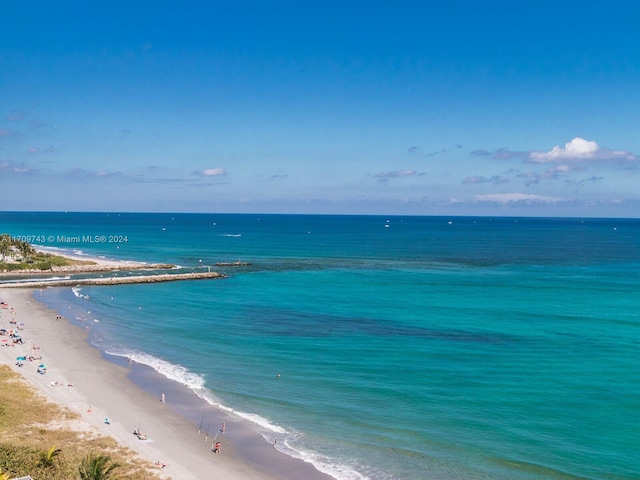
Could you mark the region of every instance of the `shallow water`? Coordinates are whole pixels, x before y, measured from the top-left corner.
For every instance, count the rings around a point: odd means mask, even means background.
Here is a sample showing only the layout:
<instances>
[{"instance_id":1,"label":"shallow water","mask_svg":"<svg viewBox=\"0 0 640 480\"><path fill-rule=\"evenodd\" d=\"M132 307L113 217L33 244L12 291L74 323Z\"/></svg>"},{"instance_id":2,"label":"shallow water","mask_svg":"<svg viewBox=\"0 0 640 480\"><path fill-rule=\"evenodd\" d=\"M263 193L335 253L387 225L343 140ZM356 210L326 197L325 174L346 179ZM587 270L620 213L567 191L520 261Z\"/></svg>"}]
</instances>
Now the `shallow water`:
<instances>
[{"instance_id":1,"label":"shallow water","mask_svg":"<svg viewBox=\"0 0 640 480\"><path fill-rule=\"evenodd\" d=\"M54 241L46 245L114 258L173 263L199 268L240 259L252 263L246 267L214 267L231 275L223 280L46 290L45 302L93 328L94 340L103 350L140 361L193 388L212 403L221 403L254 423L267 439L291 454L306 458L338 479L496 479L639 478L640 470L638 428L640 399L638 354L640 291L640 220L215 215L103 214L1 214L3 229L15 235L40 230L45 237L110 235L127 236L127 242L68 244Z\"/></svg>"}]
</instances>

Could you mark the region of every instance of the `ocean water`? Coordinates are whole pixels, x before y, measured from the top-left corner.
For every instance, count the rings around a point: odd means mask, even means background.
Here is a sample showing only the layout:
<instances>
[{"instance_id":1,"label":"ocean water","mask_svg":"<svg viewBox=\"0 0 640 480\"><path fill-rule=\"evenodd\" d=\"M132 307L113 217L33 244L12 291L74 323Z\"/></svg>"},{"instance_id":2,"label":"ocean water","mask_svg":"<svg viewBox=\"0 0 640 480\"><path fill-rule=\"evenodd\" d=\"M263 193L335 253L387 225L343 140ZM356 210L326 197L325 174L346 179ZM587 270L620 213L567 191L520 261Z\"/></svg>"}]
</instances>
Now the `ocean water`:
<instances>
[{"instance_id":1,"label":"ocean water","mask_svg":"<svg viewBox=\"0 0 640 480\"><path fill-rule=\"evenodd\" d=\"M566 219L184 214L0 213L0 230L53 248L116 259L172 263L194 269L212 268L229 274L228 279L103 287L50 288L40 296L50 306L92 325L92 341L104 351L133 358L192 388L205 400L234 411L284 452L307 460L337 479L638 479L640 471L640 219ZM216 262L250 262L249 266L217 267Z\"/></svg>"}]
</instances>

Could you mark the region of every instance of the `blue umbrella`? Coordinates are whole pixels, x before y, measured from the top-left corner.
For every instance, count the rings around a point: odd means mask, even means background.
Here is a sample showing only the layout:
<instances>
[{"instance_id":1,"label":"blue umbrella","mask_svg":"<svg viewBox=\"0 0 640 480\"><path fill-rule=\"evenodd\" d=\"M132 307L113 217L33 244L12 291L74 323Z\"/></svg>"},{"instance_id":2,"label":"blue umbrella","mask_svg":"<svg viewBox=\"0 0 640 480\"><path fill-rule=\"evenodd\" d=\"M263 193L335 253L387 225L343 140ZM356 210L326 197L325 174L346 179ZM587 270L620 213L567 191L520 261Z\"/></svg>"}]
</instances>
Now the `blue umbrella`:
<instances>
[{"instance_id":1,"label":"blue umbrella","mask_svg":"<svg viewBox=\"0 0 640 480\"><path fill-rule=\"evenodd\" d=\"M25 361L26 359L26 357L24 356L18 356L16 359L16 360L21 361Z\"/></svg>"},{"instance_id":2,"label":"blue umbrella","mask_svg":"<svg viewBox=\"0 0 640 480\"><path fill-rule=\"evenodd\" d=\"M47 368L45 364L40 364L38 368Z\"/></svg>"}]
</instances>

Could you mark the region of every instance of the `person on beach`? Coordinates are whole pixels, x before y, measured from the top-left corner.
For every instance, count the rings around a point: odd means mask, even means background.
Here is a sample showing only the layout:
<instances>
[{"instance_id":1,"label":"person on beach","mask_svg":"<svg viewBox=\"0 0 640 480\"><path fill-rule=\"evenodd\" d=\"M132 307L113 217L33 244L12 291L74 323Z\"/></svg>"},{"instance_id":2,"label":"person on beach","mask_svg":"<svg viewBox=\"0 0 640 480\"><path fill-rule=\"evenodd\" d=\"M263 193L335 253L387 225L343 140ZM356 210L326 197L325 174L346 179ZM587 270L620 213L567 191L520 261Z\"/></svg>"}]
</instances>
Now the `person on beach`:
<instances>
[{"instance_id":1,"label":"person on beach","mask_svg":"<svg viewBox=\"0 0 640 480\"><path fill-rule=\"evenodd\" d=\"M216 454L220 452L221 444L221 442L216 442L213 447L212 450Z\"/></svg>"},{"instance_id":2,"label":"person on beach","mask_svg":"<svg viewBox=\"0 0 640 480\"><path fill-rule=\"evenodd\" d=\"M162 392L160 402L164 404L165 402L166 404L165 399L165 394L163 393Z\"/></svg>"}]
</instances>

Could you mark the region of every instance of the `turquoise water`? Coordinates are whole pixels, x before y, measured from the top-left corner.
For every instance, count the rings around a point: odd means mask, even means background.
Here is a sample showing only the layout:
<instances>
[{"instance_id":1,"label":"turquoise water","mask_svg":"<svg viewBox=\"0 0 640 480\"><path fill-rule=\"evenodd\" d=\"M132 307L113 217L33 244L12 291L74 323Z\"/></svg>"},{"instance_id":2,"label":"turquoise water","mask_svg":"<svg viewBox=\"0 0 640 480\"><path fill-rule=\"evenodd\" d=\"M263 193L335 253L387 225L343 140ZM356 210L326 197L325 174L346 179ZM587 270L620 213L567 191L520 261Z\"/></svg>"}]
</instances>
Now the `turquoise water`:
<instances>
[{"instance_id":1,"label":"turquoise water","mask_svg":"<svg viewBox=\"0 0 640 480\"><path fill-rule=\"evenodd\" d=\"M238 268L213 267L230 275L222 280L122 286L49 289L42 294L46 303L92 325L93 339L104 351L133 357L190 386L208 401L233 409L286 452L312 461L317 467L339 479L565 479L580 478L631 479L640 477L640 386L640 313L640 221L613 219L555 219L144 214L31 214L0 213L1 229L14 235L40 235L46 246L123 259L173 263L198 268L240 259L252 265ZM88 243L81 238L105 235L106 241ZM81 236L79 242L54 241L61 237Z\"/></svg>"}]
</instances>

